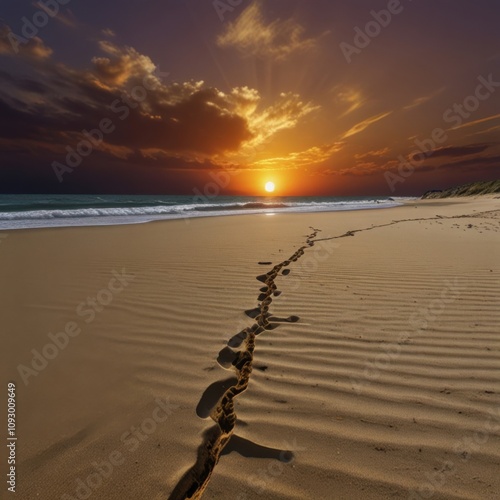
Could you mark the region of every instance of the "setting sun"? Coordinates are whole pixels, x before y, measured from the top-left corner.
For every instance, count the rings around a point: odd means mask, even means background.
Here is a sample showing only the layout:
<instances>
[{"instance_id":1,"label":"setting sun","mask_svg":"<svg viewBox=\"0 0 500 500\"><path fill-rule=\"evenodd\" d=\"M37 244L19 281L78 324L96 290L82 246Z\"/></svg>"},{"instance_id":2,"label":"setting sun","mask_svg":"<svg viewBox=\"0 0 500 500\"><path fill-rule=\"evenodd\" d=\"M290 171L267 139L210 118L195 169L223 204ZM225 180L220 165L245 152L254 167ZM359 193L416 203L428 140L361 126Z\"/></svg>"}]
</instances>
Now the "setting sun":
<instances>
[{"instance_id":1,"label":"setting sun","mask_svg":"<svg viewBox=\"0 0 500 500\"><path fill-rule=\"evenodd\" d=\"M275 184L272 182L270 181L265 184L265 188L266 192L271 193L275 191Z\"/></svg>"}]
</instances>

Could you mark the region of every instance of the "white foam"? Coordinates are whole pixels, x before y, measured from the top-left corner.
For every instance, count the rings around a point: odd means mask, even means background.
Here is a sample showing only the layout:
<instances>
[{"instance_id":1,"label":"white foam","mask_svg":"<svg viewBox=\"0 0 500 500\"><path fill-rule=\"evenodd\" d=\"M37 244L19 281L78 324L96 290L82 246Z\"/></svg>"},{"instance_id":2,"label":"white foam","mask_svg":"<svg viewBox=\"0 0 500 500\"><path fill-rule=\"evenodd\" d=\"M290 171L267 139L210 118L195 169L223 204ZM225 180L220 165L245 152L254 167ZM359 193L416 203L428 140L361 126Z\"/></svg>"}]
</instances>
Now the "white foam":
<instances>
[{"instance_id":1,"label":"white foam","mask_svg":"<svg viewBox=\"0 0 500 500\"><path fill-rule=\"evenodd\" d=\"M17 229L51 227L107 225L142 223L157 220L162 220L198 217L269 213L314 212L386 208L402 205L403 199L381 200L374 200L312 201L261 202L204 203L175 205L163 205L132 207L84 208L72 209L37 210L10 212L0 212L0 229Z\"/></svg>"}]
</instances>

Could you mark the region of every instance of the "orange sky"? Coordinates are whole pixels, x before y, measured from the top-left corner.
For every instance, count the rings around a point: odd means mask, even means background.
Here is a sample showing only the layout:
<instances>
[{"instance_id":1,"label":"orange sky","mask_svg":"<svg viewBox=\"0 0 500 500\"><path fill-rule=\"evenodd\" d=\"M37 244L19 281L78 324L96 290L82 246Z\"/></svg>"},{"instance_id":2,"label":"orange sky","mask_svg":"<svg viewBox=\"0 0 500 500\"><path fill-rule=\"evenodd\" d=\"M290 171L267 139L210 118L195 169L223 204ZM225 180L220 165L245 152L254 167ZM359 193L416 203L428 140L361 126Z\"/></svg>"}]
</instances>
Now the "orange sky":
<instances>
[{"instance_id":1,"label":"orange sky","mask_svg":"<svg viewBox=\"0 0 500 500\"><path fill-rule=\"evenodd\" d=\"M57 16L47 15L47 26L30 28L29 23L42 8L24 0L6 8L5 24L0 26L0 108L2 119L0 131L0 184L5 192L192 193L218 190L220 194L264 194L263 185L271 179L276 185L276 195L418 194L428 189L498 177L500 162L500 47L497 22L500 12L499 3L446 2L357 2L289 0L247 1L232 7L229 2L148 1L148 9L140 9L130 2L119 3L90 1L61 8Z\"/></svg>"}]
</instances>

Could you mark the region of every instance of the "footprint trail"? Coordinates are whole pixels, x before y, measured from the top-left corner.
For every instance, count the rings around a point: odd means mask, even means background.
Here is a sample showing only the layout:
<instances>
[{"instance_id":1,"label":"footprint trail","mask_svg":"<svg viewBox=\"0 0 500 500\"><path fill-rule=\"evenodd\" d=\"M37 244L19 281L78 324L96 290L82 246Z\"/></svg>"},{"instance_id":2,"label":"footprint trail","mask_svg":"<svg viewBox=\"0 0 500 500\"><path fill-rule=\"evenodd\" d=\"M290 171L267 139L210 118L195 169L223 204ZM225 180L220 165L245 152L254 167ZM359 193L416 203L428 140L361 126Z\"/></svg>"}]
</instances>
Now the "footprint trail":
<instances>
[{"instance_id":1,"label":"footprint trail","mask_svg":"<svg viewBox=\"0 0 500 500\"><path fill-rule=\"evenodd\" d=\"M170 496L170 500L200 499L207 487L213 472L220 458L221 454L233 435L237 419L233 399L247 389L251 376L257 337L263 332L273 330L284 323L294 323L301 319L297 316L282 318L272 316L270 309L273 299L281 294L274 282L279 275L286 276L290 273L289 266L303 256L306 249L313 246L316 237L320 230L311 227L313 232L307 236L305 244L286 260L276 265L268 273L257 276L257 280L264 284L260 289L257 299L258 307L244 311L247 316L255 321L252 326L244 329L229 340L226 347L220 351L217 360L221 367L236 371L236 377L225 381L224 385L216 384L224 392L215 405L213 400L218 387L210 387L204 392L210 395L212 410L199 404L197 411L198 415L210 416L215 424L203 434L203 441L199 448L195 464L188 470L177 484ZM259 262L259 265L272 265L267 262ZM232 383L229 388L225 388L228 382ZM232 349L242 348L238 352Z\"/></svg>"},{"instance_id":2,"label":"footprint trail","mask_svg":"<svg viewBox=\"0 0 500 500\"><path fill-rule=\"evenodd\" d=\"M299 321L299 317L278 318L269 313L273 298L281 294L274 282L279 275L286 276L290 273L289 266L304 255L305 250L320 242L355 236L356 234L396 225L410 223L472 218L479 219L496 219L500 217L500 210L494 210L479 213L459 215L394 220L390 222L352 230L336 236L316 238L320 230L312 227L313 232L307 236L305 244L286 260L276 265L268 272L255 277L264 285L259 290L257 307L246 311L245 314L256 322L250 327L246 328L232 337L225 348L219 353L218 362L221 367L235 371L237 376L211 385L205 392L210 403L198 404L197 415L210 416L216 424L204 433L202 443L198 450L197 462L184 475L178 483L169 498L173 500L200 499L205 491L222 452L233 436L237 418L234 407L234 399L248 387L253 367L253 357L257 338L261 333L275 329L284 323L293 323ZM272 265L268 262L259 262L258 265ZM222 393L216 403L215 398ZM234 435L235 440L241 439ZM240 348L240 352L233 350Z\"/></svg>"}]
</instances>

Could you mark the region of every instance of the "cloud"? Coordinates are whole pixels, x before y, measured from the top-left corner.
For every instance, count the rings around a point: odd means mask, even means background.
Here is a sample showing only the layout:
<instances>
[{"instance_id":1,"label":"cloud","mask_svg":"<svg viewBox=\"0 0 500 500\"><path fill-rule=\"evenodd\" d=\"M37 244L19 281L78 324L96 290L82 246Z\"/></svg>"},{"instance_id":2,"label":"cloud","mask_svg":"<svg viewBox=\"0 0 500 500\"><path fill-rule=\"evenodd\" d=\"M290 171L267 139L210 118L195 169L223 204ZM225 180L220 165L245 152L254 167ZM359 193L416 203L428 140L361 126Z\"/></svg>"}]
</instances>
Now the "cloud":
<instances>
[{"instance_id":1,"label":"cloud","mask_svg":"<svg viewBox=\"0 0 500 500\"><path fill-rule=\"evenodd\" d=\"M382 157L385 157L390 151L391 150L387 147L378 150L374 150L364 153L359 153L354 155L355 160L369 160L378 159Z\"/></svg>"},{"instance_id":2,"label":"cloud","mask_svg":"<svg viewBox=\"0 0 500 500\"><path fill-rule=\"evenodd\" d=\"M495 131L500 130L500 125L496 125L498 126L494 126L487 129L480 130L471 134L470 133L467 137L478 135L483 135L488 134L492 132L497 132Z\"/></svg>"},{"instance_id":3,"label":"cloud","mask_svg":"<svg viewBox=\"0 0 500 500\"><path fill-rule=\"evenodd\" d=\"M498 175L500 172L500 155L496 155L498 156L493 156L477 158L466 160L452 164L448 164L442 165L438 168L454 168L452 167L464 168L472 166L482 169L495 169Z\"/></svg>"},{"instance_id":4,"label":"cloud","mask_svg":"<svg viewBox=\"0 0 500 500\"><path fill-rule=\"evenodd\" d=\"M22 107L0 101L5 109L5 119L9 118L8 128L3 131L4 135L21 138L40 136L57 142L75 147L79 141L85 139L84 130L95 130L103 119L111 120L113 124L113 131L105 136L105 141L108 145L125 146L135 149L152 148L156 147L168 152L181 152L187 154L208 156L238 149L244 141L251 138L246 121L238 115L227 113L211 103L217 91L209 88L196 90L175 104L162 102L149 109L147 99L140 105L129 96L129 104L112 91L107 92L108 98L107 104L88 98L83 102L76 96L52 97L51 101L44 104L32 104Z\"/></svg>"},{"instance_id":5,"label":"cloud","mask_svg":"<svg viewBox=\"0 0 500 500\"><path fill-rule=\"evenodd\" d=\"M102 51L106 53L109 57L94 57L92 61L96 75L101 81L109 85L118 86L122 85L134 76L139 77L143 77L154 73L156 67L150 58L139 53L134 49L130 47L121 48L107 41L101 41L99 45Z\"/></svg>"},{"instance_id":6,"label":"cloud","mask_svg":"<svg viewBox=\"0 0 500 500\"><path fill-rule=\"evenodd\" d=\"M49 7L49 2L35 1L37 2L32 2L34 6L44 11L52 18L64 25L71 28L75 28L78 26L78 22L75 16L71 10L67 8L65 10L59 9L56 15L54 17L53 11Z\"/></svg>"},{"instance_id":7,"label":"cloud","mask_svg":"<svg viewBox=\"0 0 500 500\"><path fill-rule=\"evenodd\" d=\"M294 128L302 118L320 108L309 102L303 102L298 94L290 93L281 93L276 102L272 105L262 110L256 108L243 114L247 120L250 129L254 137L248 146L253 147L267 141L280 131Z\"/></svg>"},{"instance_id":8,"label":"cloud","mask_svg":"<svg viewBox=\"0 0 500 500\"><path fill-rule=\"evenodd\" d=\"M443 157L463 156L481 153L482 152L491 147L491 144L479 143L481 144L475 144L464 146L455 146L442 148L429 151L425 154L432 157L432 158ZM414 156L419 156L420 152L419 154Z\"/></svg>"},{"instance_id":9,"label":"cloud","mask_svg":"<svg viewBox=\"0 0 500 500\"><path fill-rule=\"evenodd\" d=\"M359 90L349 87L336 87L332 90L335 94L335 100L338 105L344 110L340 117L343 117L362 107L367 101L367 100L362 94Z\"/></svg>"},{"instance_id":10,"label":"cloud","mask_svg":"<svg viewBox=\"0 0 500 500\"><path fill-rule=\"evenodd\" d=\"M347 176L353 176L360 177L367 176L378 175L387 170L396 170L398 165L399 165L399 161L395 160L391 160L382 164L376 161L367 161L357 162L355 166L345 167L334 171L332 170L329 171L330 174L335 174Z\"/></svg>"},{"instance_id":11,"label":"cloud","mask_svg":"<svg viewBox=\"0 0 500 500\"><path fill-rule=\"evenodd\" d=\"M441 88L433 92L428 95L419 97L414 99L411 103L404 107L403 106L403 110L408 110L413 109L431 100L442 93L446 90L446 87L441 87Z\"/></svg>"},{"instance_id":12,"label":"cloud","mask_svg":"<svg viewBox=\"0 0 500 500\"><path fill-rule=\"evenodd\" d=\"M352 136L357 134L363 131L371 125L379 121L393 113L391 112L386 112L366 119L359 123L355 125L342 135L341 139L345 139Z\"/></svg>"},{"instance_id":13,"label":"cloud","mask_svg":"<svg viewBox=\"0 0 500 500\"><path fill-rule=\"evenodd\" d=\"M261 169L274 169L278 170L295 169L302 167L314 168L316 166L323 164L328 161L338 152L343 148L344 143L334 143L321 146L315 146L304 151L291 153L285 156L265 159L254 162L251 166L252 168Z\"/></svg>"},{"instance_id":14,"label":"cloud","mask_svg":"<svg viewBox=\"0 0 500 500\"><path fill-rule=\"evenodd\" d=\"M244 10L235 22L229 24L225 32L217 38L217 44L221 47L231 47L235 48L245 55L261 57L267 57L278 60L285 59L294 53L307 51L314 48L318 42L314 39L304 37L304 28L293 19L279 20L268 22L264 19L261 3L257 0Z\"/></svg>"},{"instance_id":15,"label":"cloud","mask_svg":"<svg viewBox=\"0 0 500 500\"><path fill-rule=\"evenodd\" d=\"M479 170L492 169L497 169L500 173L500 156L480 157L470 158L458 161L453 161L439 164L433 161L438 158L457 157L468 155L479 154L488 148L494 146L491 144L474 144L467 146L456 146L439 149L429 153L429 158L419 165L415 164L415 173L422 173L431 171L446 170L464 170L473 167ZM329 168L322 172L324 175L331 175L335 174L361 177L362 176L369 176L382 173L388 171L392 171L397 174L401 163L399 159L389 159L388 153L390 153L389 147L382 149L354 155L357 164L337 169Z\"/></svg>"},{"instance_id":16,"label":"cloud","mask_svg":"<svg viewBox=\"0 0 500 500\"><path fill-rule=\"evenodd\" d=\"M316 109L312 103L302 101L298 94L284 93L266 108L258 91L247 87L237 87L224 92L201 81L169 82L163 80L158 68L150 58L129 47L120 47L108 41L103 41L98 44L103 54L93 58L91 66L84 70L75 69L63 64L47 61L40 65L31 65L30 77L20 77L0 71L0 79L3 83L4 91L0 96L0 110L3 119L0 128L0 138L8 138L14 147L25 148L28 144L35 158L37 150L45 157L47 152L42 143L50 141L52 154L56 149L60 156L47 161L60 161L66 156L68 147L75 149L79 142L87 139L85 131L96 130L103 119L111 120L113 131L104 135L102 143L93 149L117 159L142 158L162 164L173 164L167 159L176 158L175 164L205 162L208 158L220 163L237 154L246 155L248 150L269 140L280 131L295 127L300 119Z\"/></svg>"},{"instance_id":17,"label":"cloud","mask_svg":"<svg viewBox=\"0 0 500 500\"><path fill-rule=\"evenodd\" d=\"M35 37L28 39L19 36L14 33L8 25L2 24L4 25L0 25L0 55L16 56L20 56L31 59L39 59L41 60L49 58L53 52L51 48L45 45L43 41L39 37Z\"/></svg>"},{"instance_id":18,"label":"cloud","mask_svg":"<svg viewBox=\"0 0 500 500\"><path fill-rule=\"evenodd\" d=\"M495 114L497 115L491 115L491 116L480 119L470 122L465 123L461 125L448 129L449 130L457 130L462 128L474 126L488 121L495 120L500 118L500 114Z\"/></svg>"},{"instance_id":19,"label":"cloud","mask_svg":"<svg viewBox=\"0 0 500 500\"><path fill-rule=\"evenodd\" d=\"M500 157L498 154L497 156L481 157L454 162L445 163L436 165L434 164L427 164L419 166L415 170L416 173L420 173L439 170L470 170L470 167L474 167L475 170L495 170L497 175L500 173Z\"/></svg>"},{"instance_id":20,"label":"cloud","mask_svg":"<svg viewBox=\"0 0 500 500\"><path fill-rule=\"evenodd\" d=\"M101 30L101 34L107 37L115 37L116 35L116 34L112 29L108 28Z\"/></svg>"}]
</instances>

